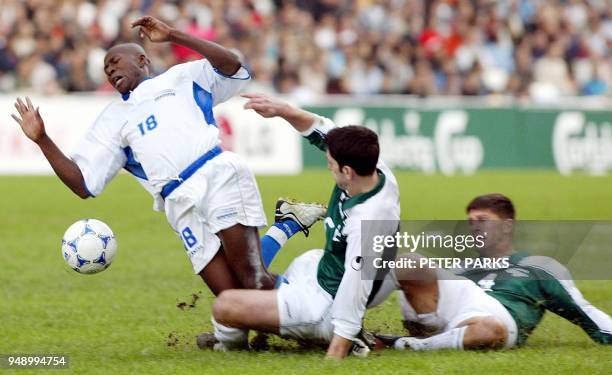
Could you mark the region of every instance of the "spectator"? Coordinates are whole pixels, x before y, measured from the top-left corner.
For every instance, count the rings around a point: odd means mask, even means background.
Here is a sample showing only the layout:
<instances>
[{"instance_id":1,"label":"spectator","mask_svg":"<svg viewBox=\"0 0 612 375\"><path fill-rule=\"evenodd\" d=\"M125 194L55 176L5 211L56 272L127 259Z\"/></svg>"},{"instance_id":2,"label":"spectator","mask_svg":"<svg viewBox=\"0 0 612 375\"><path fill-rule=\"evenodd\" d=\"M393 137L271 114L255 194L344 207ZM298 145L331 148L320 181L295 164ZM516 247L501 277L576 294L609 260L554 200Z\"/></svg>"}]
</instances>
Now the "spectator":
<instances>
[{"instance_id":1,"label":"spectator","mask_svg":"<svg viewBox=\"0 0 612 375\"><path fill-rule=\"evenodd\" d=\"M101 56L114 43L138 40L137 35L130 27L130 21L144 13L152 14L192 34L241 50L254 77L253 88L286 93L308 101L323 93L357 94L471 95L500 94L522 96L544 92L548 95L607 95L612 87L612 2L597 0L313 0L309 1L253 0L130 0L69 0L61 1L19 0L0 0L0 92L28 88L46 94L62 92L108 90L101 67ZM150 54L154 73L164 71L167 66L200 57L175 45L146 45Z\"/></svg>"}]
</instances>

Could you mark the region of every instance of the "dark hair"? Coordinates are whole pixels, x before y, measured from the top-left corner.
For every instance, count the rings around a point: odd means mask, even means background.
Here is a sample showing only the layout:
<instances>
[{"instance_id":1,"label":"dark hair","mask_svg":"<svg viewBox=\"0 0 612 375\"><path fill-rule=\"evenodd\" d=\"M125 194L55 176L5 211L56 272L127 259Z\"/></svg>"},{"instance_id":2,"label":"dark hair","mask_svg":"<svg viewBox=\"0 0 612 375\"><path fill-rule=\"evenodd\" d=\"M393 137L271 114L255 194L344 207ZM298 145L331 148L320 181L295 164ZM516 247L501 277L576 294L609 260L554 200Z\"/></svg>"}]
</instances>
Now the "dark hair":
<instances>
[{"instance_id":1,"label":"dark hair","mask_svg":"<svg viewBox=\"0 0 612 375\"><path fill-rule=\"evenodd\" d=\"M492 193L479 196L473 199L468 205L466 209L466 212L476 209L489 209L501 217L507 219L515 219L515 209L511 200L507 197L498 193Z\"/></svg>"},{"instance_id":2,"label":"dark hair","mask_svg":"<svg viewBox=\"0 0 612 375\"><path fill-rule=\"evenodd\" d=\"M371 130L365 127L361 126L350 125L345 127L335 128L328 133L325 141L331 157L339 164L340 168L347 166L351 167L360 176L368 176L375 172L379 156L379 149L378 136Z\"/></svg>"}]
</instances>

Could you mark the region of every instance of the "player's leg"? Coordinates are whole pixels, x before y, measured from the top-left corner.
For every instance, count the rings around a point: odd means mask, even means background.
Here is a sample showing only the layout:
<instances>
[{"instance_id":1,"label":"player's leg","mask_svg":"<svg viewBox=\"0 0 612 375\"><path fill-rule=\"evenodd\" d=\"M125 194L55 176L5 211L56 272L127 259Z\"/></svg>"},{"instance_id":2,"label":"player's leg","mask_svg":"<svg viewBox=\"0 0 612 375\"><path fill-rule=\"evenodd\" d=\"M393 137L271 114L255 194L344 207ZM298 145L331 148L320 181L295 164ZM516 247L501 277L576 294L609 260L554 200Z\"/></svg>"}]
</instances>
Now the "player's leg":
<instances>
[{"instance_id":1,"label":"player's leg","mask_svg":"<svg viewBox=\"0 0 612 375\"><path fill-rule=\"evenodd\" d=\"M467 327L463 339L463 349L498 349L502 348L506 345L508 334L508 330L506 326L499 318L492 316L485 316L481 317L476 317L468 320L462 323Z\"/></svg>"},{"instance_id":2,"label":"player's leg","mask_svg":"<svg viewBox=\"0 0 612 375\"><path fill-rule=\"evenodd\" d=\"M278 286L279 281L285 281L284 277L278 275L275 281L267 271L267 267L284 242L300 229L294 221L288 219L274 224L269 230L275 237L266 234L261 240L261 247L268 256L268 262L264 264L261 259L260 242L256 228L243 226L239 224L219 232L218 235L226 250L224 252L229 259L232 270L237 274L243 276L239 280L241 287L249 289L271 289ZM251 308L241 309L245 306L256 308L260 311L278 311L264 298L264 306L268 305L270 310L262 310L255 306L250 306L252 301L249 293L235 297L232 293L224 293L216 300L217 314L213 314L213 323L215 330L215 335L203 334L198 337L198 346L204 348L213 346L223 350L248 347L247 336L240 332L247 332L239 329L251 325L253 329L269 332L275 332L279 330L260 328L258 320L248 321L243 324L235 323L244 320L243 312L254 319L262 318L264 327L270 325L268 318L253 314ZM242 301L244 297L244 304L232 302L228 305L225 301L229 298ZM258 341L265 341L265 336L261 335ZM234 314L227 318L227 312L233 312ZM313 220L308 226L312 225L317 220ZM284 237L284 241L277 239ZM228 325L224 322L234 323Z\"/></svg>"},{"instance_id":3,"label":"player's leg","mask_svg":"<svg viewBox=\"0 0 612 375\"><path fill-rule=\"evenodd\" d=\"M255 289L270 289L274 288L276 277L268 272L264 266L261 257L261 245L258 228L266 225L266 220L258 187L254 176L244 161L236 154L229 152L223 152L203 168L200 183L205 194L196 204L199 213L208 230L219 238L226 256L228 263L240 281L242 288Z\"/></svg>"},{"instance_id":4,"label":"player's leg","mask_svg":"<svg viewBox=\"0 0 612 375\"><path fill-rule=\"evenodd\" d=\"M275 222L261 239L259 243L254 242L253 231L241 225L236 225L218 233L224 247L231 266L239 277L244 288L251 289L269 289L270 276L267 272L267 268L286 241L294 235L301 231L308 235L309 228L317 221L323 218L326 212L326 207L320 204L299 202L281 198L276 202L275 217ZM256 251L257 256L252 252ZM244 254L249 254L245 258ZM261 266L263 262L263 271Z\"/></svg>"},{"instance_id":5,"label":"player's leg","mask_svg":"<svg viewBox=\"0 0 612 375\"><path fill-rule=\"evenodd\" d=\"M447 285L438 280L439 271L433 268L420 266L421 255L416 253L397 256L406 259L405 265L411 260L416 266L412 268L400 268L395 270L395 274L399 287L399 300L402 313L404 317L404 325L412 336L423 336L434 335L420 341L414 337L388 338L386 342L397 349L412 348L411 344L414 344L415 350L450 348L457 348L463 345L463 338L465 331L465 327L450 331L444 332L448 322L443 316L440 306L441 286ZM454 296L455 291L446 289L445 297ZM448 303L452 306L452 301L446 301Z\"/></svg>"},{"instance_id":6,"label":"player's leg","mask_svg":"<svg viewBox=\"0 0 612 375\"><path fill-rule=\"evenodd\" d=\"M262 257L265 268L269 267L276 255L289 238L301 231L308 237L310 227L319 220L324 219L327 209L325 206L317 203L306 203L284 198L279 198L276 203L275 212L275 222L261 239Z\"/></svg>"},{"instance_id":7,"label":"player's leg","mask_svg":"<svg viewBox=\"0 0 612 375\"><path fill-rule=\"evenodd\" d=\"M218 296L213 307L213 315L218 323L234 328L253 329L278 334L279 330L279 317L277 301L277 290L244 290L236 289L225 291Z\"/></svg>"},{"instance_id":8,"label":"player's leg","mask_svg":"<svg viewBox=\"0 0 612 375\"><path fill-rule=\"evenodd\" d=\"M225 292L243 287L243 280L236 276L234 268L230 266L227 256L227 252L220 249L215 256L199 274L215 296L223 296ZM212 322L214 333L206 332L198 335L196 342L201 349L232 350L248 349L248 330L228 326L216 320L213 313ZM256 272L251 269L245 267L242 272ZM225 233L231 236L231 230Z\"/></svg>"},{"instance_id":9,"label":"player's leg","mask_svg":"<svg viewBox=\"0 0 612 375\"><path fill-rule=\"evenodd\" d=\"M249 289L273 289L276 281L276 275L270 274L264 266L261 256L261 244L259 234L257 228L240 224L236 224L228 228L221 230L217 234L221 241L228 263L240 282L242 288Z\"/></svg>"},{"instance_id":10,"label":"player's leg","mask_svg":"<svg viewBox=\"0 0 612 375\"><path fill-rule=\"evenodd\" d=\"M218 251L211 261L198 273L215 296L221 295L223 291L239 288L241 287L241 283L234 273L228 263L224 251ZM213 348L218 341L217 337L230 337L235 344L235 348L239 349L248 347L247 343L248 337L248 331L225 326L217 322L212 318L214 333L204 333L198 336L197 343L200 348Z\"/></svg>"},{"instance_id":11,"label":"player's leg","mask_svg":"<svg viewBox=\"0 0 612 375\"><path fill-rule=\"evenodd\" d=\"M289 238L301 231L308 237L310 227L317 221L323 218L326 212L326 207L320 204L299 202L288 199L281 198L277 200L275 211L275 222L261 239L261 251L264 267L267 269L272 262L275 256ZM259 349L267 348L267 334L260 330L250 344ZM211 346L205 343L211 340L210 336L207 337L200 335L202 346ZM283 276L278 274L275 287L279 286L281 282L288 282Z\"/></svg>"},{"instance_id":12,"label":"player's leg","mask_svg":"<svg viewBox=\"0 0 612 375\"><path fill-rule=\"evenodd\" d=\"M316 277L318 263L323 253L323 250L313 250L304 253L294 260L285 273L290 283L283 283L278 289L266 291L250 290L231 290L223 292L217 299L213 308L213 315L216 321L225 326L235 329L254 329L297 339L304 339L321 338L321 332L332 332L331 328L322 330L321 324L331 325L330 319L325 319L330 310L330 306L333 301L330 295L319 286ZM229 349L237 347L240 342L237 338L221 334L216 336L223 347Z\"/></svg>"},{"instance_id":13,"label":"player's leg","mask_svg":"<svg viewBox=\"0 0 612 375\"><path fill-rule=\"evenodd\" d=\"M272 225L261 239L262 253L262 259L266 268L271 264L274 258L287 241L287 240L300 231L300 227L298 223L291 219L281 221L277 221Z\"/></svg>"},{"instance_id":14,"label":"player's leg","mask_svg":"<svg viewBox=\"0 0 612 375\"><path fill-rule=\"evenodd\" d=\"M195 189L199 187L205 193L196 203L198 211L209 232L216 234L221 241L229 264L239 279L243 288L254 289L271 289L275 286L276 276L269 274L261 258L262 250L258 229L267 225L261 198L255 177L242 158L231 152L223 152L204 167L200 176L201 180L190 179L186 184ZM282 226L283 230L288 226ZM269 245L273 241L267 241Z\"/></svg>"},{"instance_id":15,"label":"player's leg","mask_svg":"<svg viewBox=\"0 0 612 375\"><path fill-rule=\"evenodd\" d=\"M419 335L421 326L432 328L433 326L440 328L444 323L437 318L435 312L437 311L440 291L439 292L438 278L436 270L428 267L416 267L412 268L401 268L395 269L395 275L399 288L402 293L400 301L405 300L407 306L409 307L411 319L407 319L408 323L413 325L407 327L412 334ZM399 255L398 259L402 258L406 259L405 265L410 261L417 265L420 264L419 259L424 257L416 252L411 254ZM408 310L403 307L403 311Z\"/></svg>"},{"instance_id":16,"label":"player's leg","mask_svg":"<svg viewBox=\"0 0 612 375\"><path fill-rule=\"evenodd\" d=\"M326 209L323 205L309 204L279 199L276 209L275 223L261 240L262 252L269 256L268 261L263 264L267 267L286 240L299 231L307 231L309 227L324 216ZM205 333L198 336L198 347L203 348L213 348L219 341L219 337L232 342L224 347L241 348L247 347L245 331L226 326L213 319L215 334ZM242 281L238 280L228 263L225 250L224 250L211 266L203 271L201 275L213 292L226 290L225 278L219 276L229 273L238 285L231 289L242 287ZM247 265L242 272L254 272ZM260 334L259 341L265 341L265 336ZM214 287L217 283L222 283L220 288Z\"/></svg>"},{"instance_id":17,"label":"player's leg","mask_svg":"<svg viewBox=\"0 0 612 375\"><path fill-rule=\"evenodd\" d=\"M426 338L406 337L378 337L388 345L400 350L406 349L419 351L445 349L464 349L468 350L473 349L499 349L505 347L507 343L508 331L504 323L499 319L493 316L481 316L468 319L458 326L441 333Z\"/></svg>"},{"instance_id":18,"label":"player's leg","mask_svg":"<svg viewBox=\"0 0 612 375\"><path fill-rule=\"evenodd\" d=\"M239 288L241 284L230 266L225 254L221 249L222 245L220 239L203 225L196 209L188 199L169 199L165 208L169 223L179 235L183 243L187 255L192 265L194 272L200 276L215 296L227 289Z\"/></svg>"},{"instance_id":19,"label":"player's leg","mask_svg":"<svg viewBox=\"0 0 612 375\"><path fill-rule=\"evenodd\" d=\"M239 279L236 276L228 263L224 251L218 251L216 255L212 259L199 273L200 276L215 296L217 296L225 290L240 288L241 284Z\"/></svg>"},{"instance_id":20,"label":"player's leg","mask_svg":"<svg viewBox=\"0 0 612 375\"><path fill-rule=\"evenodd\" d=\"M386 345L401 349L424 350L447 349L475 349L511 347L516 340L516 325L507 310L496 300L487 294L471 281L454 275L444 270L399 270L396 274L400 287L399 300L406 327L412 336L430 336L426 338L406 337L379 337ZM432 277L431 271L435 274L436 280L434 289L428 280Z\"/></svg>"},{"instance_id":21,"label":"player's leg","mask_svg":"<svg viewBox=\"0 0 612 375\"><path fill-rule=\"evenodd\" d=\"M242 283L230 265L225 252L222 248L222 243L219 237L211 231L208 226L202 223L200 211L185 196L177 197L176 196L166 201L166 213L171 224L181 237L187 254L192 264L195 273L199 274L214 295L218 295L225 290L233 289L242 287ZM225 327L212 320L215 333L206 333L199 336L197 342L200 347L212 347L216 342L216 336L232 337L235 343L240 343L240 348L245 347L248 337L248 331L229 327Z\"/></svg>"},{"instance_id":22,"label":"player's leg","mask_svg":"<svg viewBox=\"0 0 612 375\"><path fill-rule=\"evenodd\" d=\"M284 273L292 281L291 285L285 284L275 290L250 290L238 289L225 291L218 296L213 307L213 315L217 322L235 328L253 329L278 334L281 323L281 316L287 307L294 312L286 315L299 316L308 323L318 319L320 306L313 309L300 308L300 305L307 305L306 301L318 305L323 305L331 300L328 294L319 287L316 278L318 263L323 253L323 250L312 250L306 252L295 259ZM279 299L283 306L279 309ZM307 296L311 298L303 298Z\"/></svg>"}]
</instances>

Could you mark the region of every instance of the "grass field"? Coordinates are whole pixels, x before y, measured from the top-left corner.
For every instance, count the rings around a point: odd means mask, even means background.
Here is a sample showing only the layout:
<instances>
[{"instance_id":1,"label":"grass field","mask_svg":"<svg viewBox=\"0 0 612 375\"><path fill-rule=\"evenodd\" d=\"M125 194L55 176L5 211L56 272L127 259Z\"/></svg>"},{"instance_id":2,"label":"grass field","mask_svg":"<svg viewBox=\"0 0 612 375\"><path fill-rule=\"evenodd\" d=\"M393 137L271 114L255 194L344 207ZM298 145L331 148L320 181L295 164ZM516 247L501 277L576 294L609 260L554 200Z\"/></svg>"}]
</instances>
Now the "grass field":
<instances>
[{"instance_id":1,"label":"grass field","mask_svg":"<svg viewBox=\"0 0 612 375\"><path fill-rule=\"evenodd\" d=\"M0 177L0 353L61 353L70 355L70 371L77 373L160 373L232 373L372 373L536 373L575 374L612 373L612 348L594 344L580 329L549 313L524 348L502 352L446 352L426 353L394 352L373 353L367 359L351 358L341 363L323 360L323 352L301 350L288 341L274 339L272 352L217 353L200 351L194 344L194 335L211 329L209 318L213 298L200 279L193 275L182 245L166 223L164 216L151 210L151 199L130 177L123 175L115 180L101 197L86 202L74 197L53 177ZM399 173L403 219L461 219L466 202L476 194L496 191L505 193L514 199L520 219L612 219L612 177L595 178L580 176L565 178L549 172L490 172L471 177L446 177ZM102 219L112 227L118 239L119 251L111 268L103 273L90 276L77 274L65 265L60 253L60 240L65 229L75 220L86 217ZM288 195L306 200L326 201L332 185L327 171L308 171L297 177L258 177L269 218L276 197ZM366 327L375 330L400 332L399 312L394 298L367 313ZM289 242L273 263L273 270L282 271L292 258L304 250L321 246L323 241L320 224L306 240L301 234ZM612 313L612 281L578 281L587 299L608 313ZM201 291L194 308L178 309L177 303L188 302ZM41 370L19 370L20 375Z\"/></svg>"}]
</instances>

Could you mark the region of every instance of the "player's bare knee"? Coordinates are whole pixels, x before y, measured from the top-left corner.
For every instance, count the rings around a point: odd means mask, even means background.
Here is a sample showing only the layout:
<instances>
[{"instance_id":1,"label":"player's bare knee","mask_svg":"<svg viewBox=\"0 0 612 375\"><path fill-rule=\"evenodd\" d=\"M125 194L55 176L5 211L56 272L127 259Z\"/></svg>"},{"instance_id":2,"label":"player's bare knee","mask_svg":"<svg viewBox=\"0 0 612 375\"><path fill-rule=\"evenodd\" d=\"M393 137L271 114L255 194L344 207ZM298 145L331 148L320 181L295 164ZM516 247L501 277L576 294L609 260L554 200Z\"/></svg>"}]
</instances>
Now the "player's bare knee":
<instances>
[{"instance_id":1,"label":"player's bare knee","mask_svg":"<svg viewBox=\"0 0 612 375\"><path fill-rule=\"evenodd\" d=\"M225 297L225 291L222 291L217 297L213 305L212 310L212 314L215 320L216 320L221 323L225 320L227 311L227 303Z\"/></svg>"},{"instance_id":2,"label":"player's bare knee","mask_svg":"<svg viewBox=\"0 0 612 375\"><path fill-rule=\"evenodd\" d=\"M503 347L507 338L507 328L500 320L492 316L483 319L474 324L469 327L471 339L474 348L482 348L497 349Z\"/></svg>"},{"instance_id":3,"label":"player's bare knee","mask_svg":"<svg viewBox=\"0 0 612 375\"><path fill-rule=\"evenodd\" d=\"M507 327L498 319L494 317L487 317L483 322L486 327L487 332L491 341L494 341L499 344L503 344L505 342L507 335Z\"/></svg>"},{"instance_id":4,"label":"player's bare knee","mask_svg":"<svg viewBox=\"0 0 612 375\"><path fill-rule=\"evenodd\" d=\"M227 324L234 320L241 306L240 301L237 296L234 290L227 290L220 293L216 299L212 309L212 312L215 319L218 322L222 324Z\"/></svg>"}]
</instances>

